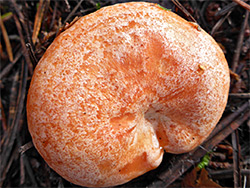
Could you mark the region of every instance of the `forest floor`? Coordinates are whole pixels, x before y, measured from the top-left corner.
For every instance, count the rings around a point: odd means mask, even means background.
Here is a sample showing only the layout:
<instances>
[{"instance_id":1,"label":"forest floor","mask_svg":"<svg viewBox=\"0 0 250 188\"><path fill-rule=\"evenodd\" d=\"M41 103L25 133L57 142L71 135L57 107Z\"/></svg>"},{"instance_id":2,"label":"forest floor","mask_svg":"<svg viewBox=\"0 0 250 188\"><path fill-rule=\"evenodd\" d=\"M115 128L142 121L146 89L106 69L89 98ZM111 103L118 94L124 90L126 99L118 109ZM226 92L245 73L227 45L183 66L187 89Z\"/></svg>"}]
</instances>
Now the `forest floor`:
<instances>
[{"instance_id":1,"label":"forest floor","mask_svg":"<svg viewBox=\"0 0 250 188\"><path fill-rule=\"evenodd\" d=\"M250 75L250 37L249 0L235 0L231 1L225 0L216 1L200 0L193 1L181 0L152 0L151 2L157 3L181 16L189 21L196 22L213 37L223 50L231 71L231 80L230 91L227 106L221 119L213 133L201 146L186 154L176 155L165 153L162 164L156 169L145 174L119 187L230 187L250 187L250 141L249 137L250 129L249 111L250 87L249 79ZM102 7L118 3L129 2L124 0L62 0L58 1L50 0L24 0L20 1L10 0L0 0L0 7L1 15L0 22L1 32L0 55L1 59L0 76L1 99L0 103L1 109L1 123L0 127L1 145L1 168L0 187L72 187L76 186L62 178L48 166L34 147L27 127L26 112L26 97L33 72L36 65L48 47L58 34L63 31L74 18L83 16L95 11Z\"/></svg>"}]
</instances>

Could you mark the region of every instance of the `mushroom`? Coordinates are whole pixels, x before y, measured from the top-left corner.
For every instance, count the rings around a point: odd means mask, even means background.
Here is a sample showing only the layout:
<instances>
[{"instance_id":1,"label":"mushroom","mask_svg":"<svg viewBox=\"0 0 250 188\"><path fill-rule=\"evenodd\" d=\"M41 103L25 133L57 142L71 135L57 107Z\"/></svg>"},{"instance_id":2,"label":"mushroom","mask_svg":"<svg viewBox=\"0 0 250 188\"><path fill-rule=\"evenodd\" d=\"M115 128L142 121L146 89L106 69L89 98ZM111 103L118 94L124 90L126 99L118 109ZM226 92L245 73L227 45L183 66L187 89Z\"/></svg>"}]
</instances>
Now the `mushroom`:
<instances>
[{"instance_id":1,"label":"mushroom","mask_svg":"<svg viewBox=\"0 0 250 188\"><path fill-rule=\"evenodd\" d=\"M229 71L227 62L221 49L210 35L193 23L188 22L172 12L163 9L156 4L140 2L131 2L105 7L76 21L73 25L59 35L48 48L36 67L30 86L27 101L27 113L28 127L35 147L50 167L67 180L78 185L93 187L115 186L129 181L159 166L162 160L164 151L176 154L188 152L202 143L208 136L214 128L222 115L226 104L229 88Z\"/></svg>"}]
</instances>

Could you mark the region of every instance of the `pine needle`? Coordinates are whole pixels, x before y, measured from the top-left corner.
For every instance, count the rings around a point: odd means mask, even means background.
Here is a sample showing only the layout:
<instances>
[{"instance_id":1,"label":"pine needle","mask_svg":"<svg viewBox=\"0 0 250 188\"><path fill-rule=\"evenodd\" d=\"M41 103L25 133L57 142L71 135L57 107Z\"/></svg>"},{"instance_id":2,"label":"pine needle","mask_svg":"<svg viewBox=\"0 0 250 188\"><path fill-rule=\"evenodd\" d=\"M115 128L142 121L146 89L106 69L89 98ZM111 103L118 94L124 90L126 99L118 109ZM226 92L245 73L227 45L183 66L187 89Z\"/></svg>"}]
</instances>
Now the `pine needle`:
<instances>
[{"instance_id":1,"label":"pine needle","mask_svg":"<svg viewBox=\"0 0 250 188\"><path fill-rule=\"evenodd\" d=\"M6 47L6 50L10 61L12 62L13 60L13 56L12 49L8 35L5 27L1 17L0 18L0 25L2 32Z\"/></svg>"}]
</instances>

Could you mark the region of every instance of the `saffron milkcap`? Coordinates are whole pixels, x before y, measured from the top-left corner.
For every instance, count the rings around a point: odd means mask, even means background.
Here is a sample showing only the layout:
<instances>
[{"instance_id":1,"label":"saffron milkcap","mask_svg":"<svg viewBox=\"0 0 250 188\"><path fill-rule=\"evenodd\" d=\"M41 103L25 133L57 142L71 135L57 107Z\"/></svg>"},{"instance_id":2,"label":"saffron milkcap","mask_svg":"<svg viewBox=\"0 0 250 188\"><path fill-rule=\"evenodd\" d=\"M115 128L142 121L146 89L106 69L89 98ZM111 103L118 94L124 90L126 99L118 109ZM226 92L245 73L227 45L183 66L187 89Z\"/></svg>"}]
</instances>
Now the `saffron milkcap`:
<instances>
[{"instance_id":1,"label":"saffron milkcap","mask_svg":"<svg viewBox=\"0 0 250 188\"><path fill-rule=\"evenodd\" d=\"M156 4L140 2L131 2L105 7L76 21L73 25L59 35L48 48L36 67L30 86L27 101L27 114L28 126L34 145L40 154L51 168L68 181L81 186L98 187L113 186L125 183L159 166L162 160L164 151L177 154L191 151L205 140L214 128L221 117L227 102L229 87L229 70L227 62L221 49L210 35L193 23L187 21L170 11L165 10Z\"/></svg>"}]
</instances>

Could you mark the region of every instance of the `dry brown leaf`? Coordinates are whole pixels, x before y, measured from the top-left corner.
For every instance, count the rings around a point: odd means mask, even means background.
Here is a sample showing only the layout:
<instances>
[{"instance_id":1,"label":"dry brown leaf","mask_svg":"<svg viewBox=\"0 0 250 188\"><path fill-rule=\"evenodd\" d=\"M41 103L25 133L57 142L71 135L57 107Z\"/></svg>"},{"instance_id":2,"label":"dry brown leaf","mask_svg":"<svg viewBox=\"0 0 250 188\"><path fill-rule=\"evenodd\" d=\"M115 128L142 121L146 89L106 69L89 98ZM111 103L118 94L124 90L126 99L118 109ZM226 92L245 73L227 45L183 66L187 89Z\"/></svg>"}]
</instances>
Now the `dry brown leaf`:
<instances>
[{"instance_id":1,"label":"dry brown leaf","mask_svg":"<svg viewBox=\"0 0 250 188\"><path fill-rule=\"evenodd\" d=\"M198 174L196 173L200 171L199 168L194 168L190 173L186 174L181 184L183 188L184 187L194 187L198 188L213 187L221 187L220 185L216 183L211 179L209 178L208 173L204 168L202 168L198 179L197 180Z\"/></svg>"},{"instance_id":2,"label":"dry brown leaf","mask_svg":"<svg viewBox=\"0 0 250 188\"><path fill-rule=\"evenodd\" d=\"M194 168L190 173L186 174L181 184L182 184L182 187L196 187L195 184L196 186L197 175L197 171L199 171L199 170L198 168Z\"/></svg>"},{"instance_id":3,"label":"dry brown leaf","mask_svg":"<svg viewBox=\"0 0 250 188\"><path fill-rule=\"evenodd\" d=\"M197 179L197 183L196 187L201 187L199 188L211 187L215 188L217 187L221 187L220 185L216 183L211 179L208 177L208 173L204 168L200 170L202 171L201 172L198 181Z\"/></svg>"}]
</instances>

